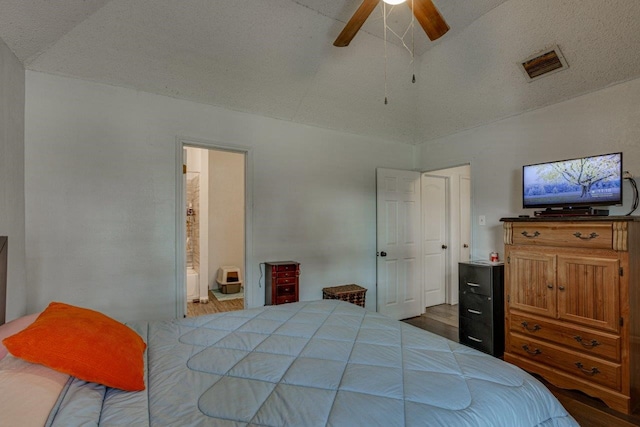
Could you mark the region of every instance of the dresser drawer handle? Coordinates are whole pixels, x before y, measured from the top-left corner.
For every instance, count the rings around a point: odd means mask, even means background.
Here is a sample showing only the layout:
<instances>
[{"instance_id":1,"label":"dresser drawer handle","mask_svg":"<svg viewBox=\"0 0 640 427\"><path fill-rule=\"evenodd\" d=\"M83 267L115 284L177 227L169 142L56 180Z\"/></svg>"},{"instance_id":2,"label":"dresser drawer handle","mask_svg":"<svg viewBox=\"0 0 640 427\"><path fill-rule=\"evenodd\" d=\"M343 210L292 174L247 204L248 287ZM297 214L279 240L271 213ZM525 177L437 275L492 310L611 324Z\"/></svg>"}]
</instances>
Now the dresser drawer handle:
<instances>
[{"instance_id":1,"label":"dresser drawer handle","mask_svg":"<svg viewBox=\"0 0 640 427\"><path fill-rule=\"evenodd\" d=\"M574 339L582 345L583 347L588 348L592 348L597 346L601 344L597 341L598 340L592 339L590 343L588 342L583 341L582 337L580 336L574 336Z\"/></svg>"},{"instance_id":2,"label":"dresser drawer handle","mask_svg":"<svg viewBox=\"0 0 640 427\"><path fill-rule=\"evenodd\" d=\"M588 236L582 236L582 234L581 232L577 232L573 234L576 237L582 240L590 240L598 237L599 235L595 232L590 233Z\"/></svg>"},{"instance_id":3,"label":"dresser drawer handle","mask_svg":"<svg viewBox=\"0 0 640 427\"><path fill-rule=\"evenodd\" d=\"M581 362L576 362L575 364L579 370L580 370L586 375L592 376L599 373L601 372L595 367L593 367L589 370L584 368L584 367Z\"/></svg>"},{"instance_id":4,"label":"dresser drawer handle","mask_svg":"<svg viewBox=\"0 0 640 427\"><path fill-rule=\"evenodd\" d=\"M530 350L528 346L528 345L524 344L526 345L522 345L522 348L529 354L534 355L538 355L542 353L542 351L537 348L533 350Z\"/></svg>"},{"instance_id":5,"label":"dresser drawer handle","mask_svg":"<svg viewBox=\"0 0 640 427\"><path fill-rule=\"evenodd\" d=\"M474 283L470 282L467 282L466 284L471 287L479 287L482 285Z\"/></svg>"},{"instance_id":6,"label":"dresser drawer handle","mask_svg":"<svg viewBox=\"0 0 640 427\"><path fill-rule=\"evenodd\" d=\"M526 330L530 332L535 332L541 329L541 326L537 324L534 324L533 328L529 328L528 326L528 322L524 321L521 324L522 327Z\"/></svg>"},{"instance_id":7,"label":"dresser drawer handle","mask_svg":"<svg viewBox=\"0 0 640 427\"><path fill-rule=\"evenodd\" d=\"M533 234L529 234L527 231L523 231L521 234L525 237L530 238L534 238L540 235L541 234L537 231L536 230Z\"/></svg>"},{"instance_id":8,"label":"dresser drawer handle","mask_svg":"<svg viewBox=\"0 0 640 427\"><path fill-rule=\"evenodd\" d=\"M467 309L468 312L473 314L480 315L482 314L482 312L477 310L471 309Z\"/></svg>"},{"instance_id":9,"label":"dresser drawer handle","mask_svg":"<svg viewBox=\"0 0 640 427\"><path fill-rule=\"evenodd\" d=\"M467 336L467 338L471 340L476 342L481 343L484 341L482 340L471 336Z\"/></svg>"}]
</instances>

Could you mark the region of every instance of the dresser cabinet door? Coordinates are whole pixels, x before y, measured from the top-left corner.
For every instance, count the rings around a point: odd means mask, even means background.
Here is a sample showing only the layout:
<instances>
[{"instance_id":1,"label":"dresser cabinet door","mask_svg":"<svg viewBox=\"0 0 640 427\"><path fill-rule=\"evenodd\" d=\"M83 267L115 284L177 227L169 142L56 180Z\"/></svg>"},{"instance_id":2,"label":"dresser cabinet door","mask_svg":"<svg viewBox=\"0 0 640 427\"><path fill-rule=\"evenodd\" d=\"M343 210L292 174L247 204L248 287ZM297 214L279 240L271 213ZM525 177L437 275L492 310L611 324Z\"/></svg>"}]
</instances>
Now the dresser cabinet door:
<instances>
[{"instance_id":1,"label":"dresser cabinet door","mask_svg":"<svg viewBox=\"0 0 640 427\"><path fill-rule=\"evenodd\" d=\"M556 317L556 256L535 252L512 250L508 253L510 259L507 269L508 279L506 283L510 308L545 316Z\"/></svg>"},{"instance_id":2,"label":"dresser cabinet door","mask_svg":"<svg viewBox=\"0 0 640 427\"><path fill-rule=\"evenodd\" d=\"M620 264L617 258L577 256L558 256L558 282L558 318L564 320L613 332L618 332L620 319L619 298L619 280Z\"/></svg>"}]
</instances>

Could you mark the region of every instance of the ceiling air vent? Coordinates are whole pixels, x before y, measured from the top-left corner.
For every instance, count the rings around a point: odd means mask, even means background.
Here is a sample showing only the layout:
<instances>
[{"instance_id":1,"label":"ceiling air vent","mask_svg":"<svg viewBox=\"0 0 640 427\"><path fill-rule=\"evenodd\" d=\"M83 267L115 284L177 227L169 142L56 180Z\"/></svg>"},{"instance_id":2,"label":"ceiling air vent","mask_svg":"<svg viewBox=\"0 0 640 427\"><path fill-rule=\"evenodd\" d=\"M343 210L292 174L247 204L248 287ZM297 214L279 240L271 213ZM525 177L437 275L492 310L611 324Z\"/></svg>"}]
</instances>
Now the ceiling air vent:
<instances>
[{"instance_id":1,"label":"ceiling air vent","mask_svg":"<svg viewBox=\"0 0 640 427\"><path fill-rule=\"evenodd\" d=\"M560 50L556 45L551 48L546 50L542 53L538 53L520 62L520 64L525 74L525 78L529 81L532 81L547 75L567 69L568 65Z\"/></svg>"}]
</instances>

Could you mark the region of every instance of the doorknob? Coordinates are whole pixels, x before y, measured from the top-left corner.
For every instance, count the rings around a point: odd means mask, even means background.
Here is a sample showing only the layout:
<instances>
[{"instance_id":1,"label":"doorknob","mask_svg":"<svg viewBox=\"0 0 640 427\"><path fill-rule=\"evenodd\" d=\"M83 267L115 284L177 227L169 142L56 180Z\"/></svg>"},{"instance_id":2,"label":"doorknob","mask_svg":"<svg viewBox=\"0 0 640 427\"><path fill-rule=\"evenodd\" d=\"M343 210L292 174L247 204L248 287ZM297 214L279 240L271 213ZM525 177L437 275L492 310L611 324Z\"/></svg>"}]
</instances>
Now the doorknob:
<instances>
[{"instance_id":1,"label":"doorknob","mask_svg":"<svg viewBox=\"0 0 640 427\"><path fill-rule=\"evenodd\" d=\"M387 255L388 254L384 251L382 251L381 253L380 251L380 256L382 257L386 257Z\"/></svg>"},{"instance_id":2,"label":"doorknob","mask_svg":"<svg viewBox=\"0 0 640 427\"><path fill-rule=\"evenodd\" d=\"M447 249L448 247L448 246L443 244L441 247L443 248L441 249Z\"/></svg>"},{"instance_id":3,"label":"doorknob","mask_svg":"<svg viewBox=\"0 0 640 427\"><path fill-rule=\"evenodd\" d=\"M463 243L463 248L468 248L469 246L469 245L465 243L464 245Z\"/></svg>"}]
</instances>

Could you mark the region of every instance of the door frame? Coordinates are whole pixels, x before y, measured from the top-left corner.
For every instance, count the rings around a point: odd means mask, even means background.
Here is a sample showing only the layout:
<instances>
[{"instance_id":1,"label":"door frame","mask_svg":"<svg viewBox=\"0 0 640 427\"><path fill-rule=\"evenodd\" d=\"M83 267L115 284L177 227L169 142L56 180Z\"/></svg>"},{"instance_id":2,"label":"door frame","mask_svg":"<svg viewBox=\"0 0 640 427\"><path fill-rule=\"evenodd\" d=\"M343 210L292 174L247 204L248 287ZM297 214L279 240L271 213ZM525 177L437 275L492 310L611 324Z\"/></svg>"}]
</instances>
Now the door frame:
<instances>
[{"instance_id":1,"label":"door frame","mask_svg":"<svg viewBox=\"0 0 640 427\"><path fill-rule=\"evenodd\" d=\"M175 267L176 295L175 318L181 318L186 317L186 282L185 278L186 264L186 228L185 195L183 187L183 148L186 146L212 150L228 151L243 154L245 161L245 216L244 226L245 230L244 247L244 283L245 293L244 298L245 308L252 307L254 303L254 290L251 285L254 281L252 268L253 262L252 228L253 224L253 191L252 186L253 178L253 157L252 148L244 146L224 144L217 141L197 139L189 137L177 136L176 140L175 171L175 182L176 222L175 226L176 246Z\"/></svg>"},{"instance_id":2,"label":"door frame","mask_svg":"<svg viewBox=\"0 0 640 427\"><path fill-rule=\"evenodd\" d=\"M461 221L460 216L456 214L457 218L457 222L451 221L452 213L452 205L456 205L453 201L453 196L460 197L460 179L456 180L458 184L455 194L451 185L451 179L459 168L468 168L468 177L470 182L469 205L469 253L473 253L473 224L472 219L473 203L472 184L473 180L472 173L472 164L470 162L453 166L420 172L422 177L424 174L447 179L446 188L446 198L445 202L448 215L446 234L446 245L448 245L445 280L445 304L453 305L458 304L458 299L454 292L457 293L458 279L457 265L460 260L460 250L459 246L461 238L460 233L452 233L452 227L460 227ZM454 242L452 239L457 235L458 241ZM426 199L421 201L426 204Z\"/></svg>"},{"instance_id":3,"label":"door frame","mask_svg":"<svg viewBox=\"0 0 640 427\"><path fill-rule=\"evenodd\" d=\"M425 177L442 180L444 188L444 234L444 241L440 243L448 247L444 251L444 259L443 268L444 277L441 286L444 301L443 304L450 304L450 267L451 257L450 252L452 238L451 233L452 222L451 219L451 193L450 189L451 181L451 177L446 175L442 175L432 172L423 172L420 174L421 194L422 194L420 210L421 214L421 254L423 275L421 295L422 295L422 304L423 310L427 308L426 287L426 266L425 260L427 250L424 237L426 232L425 219L425 206L428 202L426 197L424 197L424 188L423 186Z\"/></svg>"}]
</instances>

